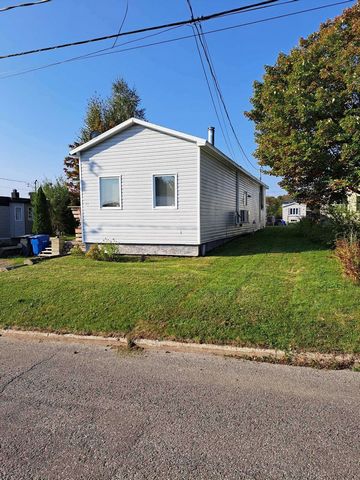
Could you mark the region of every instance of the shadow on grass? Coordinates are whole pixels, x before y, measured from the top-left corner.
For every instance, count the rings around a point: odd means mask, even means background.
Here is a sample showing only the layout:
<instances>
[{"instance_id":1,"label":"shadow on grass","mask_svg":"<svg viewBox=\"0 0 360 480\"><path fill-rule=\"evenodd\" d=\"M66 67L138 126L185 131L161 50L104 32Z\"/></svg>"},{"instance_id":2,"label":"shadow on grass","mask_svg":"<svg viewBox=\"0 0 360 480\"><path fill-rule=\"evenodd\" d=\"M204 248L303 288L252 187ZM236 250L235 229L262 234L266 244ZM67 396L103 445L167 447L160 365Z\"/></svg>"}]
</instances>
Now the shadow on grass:
<instances>
[{"instance_id":1,"label":"shadow on grass","mask_svg":"<svg viewBox=\"0 0 360 480\"><path fill-rule=\"evenodd\" d=\"M261 254L274 254L295 253L327 250L329 248L319 243L315 243L310 240L299 235L296 230L289 227L268 227L263 230L248 234L239 236L223 245L218 247L209 253L209 256L243 256Z\"/></svg>"}]
</instances>

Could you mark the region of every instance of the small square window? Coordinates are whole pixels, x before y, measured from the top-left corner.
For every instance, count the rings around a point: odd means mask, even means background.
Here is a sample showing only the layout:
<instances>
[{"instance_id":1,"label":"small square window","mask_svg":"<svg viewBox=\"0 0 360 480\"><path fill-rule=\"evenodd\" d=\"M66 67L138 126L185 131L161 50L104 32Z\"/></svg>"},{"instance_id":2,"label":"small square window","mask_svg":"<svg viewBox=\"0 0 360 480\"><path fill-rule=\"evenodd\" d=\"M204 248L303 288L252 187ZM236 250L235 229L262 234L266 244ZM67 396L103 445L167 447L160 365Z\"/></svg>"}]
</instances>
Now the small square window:
<instances>
[{"instance_id":1,"label":"small square window","mask_svg":"<svg viewBox=\"0 0 360 480\"><path fill-rule=\"evenodd\" d=\"M120 177L116 176L117 177L100 177L100 208L120 208Z\"/></svg>"},{"instance_id":2,"label":"small square window","mask_svg":"<svg viewBox=\"0 0 360 480\"><path fill-rule=\"evenodd\" d=\"M176 208L177 204L176 197L177 183L177 179L176 175L154 175L153 180L153 186L154 206L155 208L162 207L172 208Z\"/></svg>"}]
</instances>

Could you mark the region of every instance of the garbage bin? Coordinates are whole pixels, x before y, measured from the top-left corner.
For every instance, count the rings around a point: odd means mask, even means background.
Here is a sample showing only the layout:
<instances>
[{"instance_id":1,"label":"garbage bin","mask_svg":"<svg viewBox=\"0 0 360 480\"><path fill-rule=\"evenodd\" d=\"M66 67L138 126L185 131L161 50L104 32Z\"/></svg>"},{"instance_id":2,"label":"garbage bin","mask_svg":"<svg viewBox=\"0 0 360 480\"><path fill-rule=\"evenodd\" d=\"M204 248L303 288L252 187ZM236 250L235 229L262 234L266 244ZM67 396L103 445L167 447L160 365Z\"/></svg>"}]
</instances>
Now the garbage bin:
<instances>
[{"instance_id":1,"label":"garbage bin","mask_svg":"<svg viewBox=\"0 0 360 480\"><path fill-rule=\"evenodd\" d=\"M36 235L32 236L30 240L33 252L36 256L40 254L45 248L49 246L50 241L48 240L50 239L49 235L41 234L40 235Z\"/></svg>"}]
</instances>

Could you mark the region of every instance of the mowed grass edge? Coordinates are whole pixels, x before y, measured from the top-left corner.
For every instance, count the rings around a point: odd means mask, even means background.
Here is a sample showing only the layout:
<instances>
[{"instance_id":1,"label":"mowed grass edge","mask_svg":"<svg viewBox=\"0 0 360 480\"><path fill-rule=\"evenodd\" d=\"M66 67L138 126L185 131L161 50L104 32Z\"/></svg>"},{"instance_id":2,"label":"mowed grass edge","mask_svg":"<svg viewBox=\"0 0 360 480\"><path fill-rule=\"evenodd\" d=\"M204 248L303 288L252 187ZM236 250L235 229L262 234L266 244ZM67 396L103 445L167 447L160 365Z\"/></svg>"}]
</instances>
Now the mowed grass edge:
<instances>
[{"instance_id":1,"label":"mowed grass edge","mask_svg":"<svg viewBox=\"0 0 360 480\"><path fill-rule=\"evenodd\" d=\"M116 335L130 334L139 337L265 347L284 349L329 352L360 352L360 287L343 277L339 265L331 251L300 237L290 228L270 228L249 236L241 237L218 249L211 255L201 258L167 258L149 257L145 262L131 261L115 263L98 262L82 258L64 257L47 261L37 265L0 274L0 324L2 328L11 327L59 332Z\"/></svg>"}]
</instances>

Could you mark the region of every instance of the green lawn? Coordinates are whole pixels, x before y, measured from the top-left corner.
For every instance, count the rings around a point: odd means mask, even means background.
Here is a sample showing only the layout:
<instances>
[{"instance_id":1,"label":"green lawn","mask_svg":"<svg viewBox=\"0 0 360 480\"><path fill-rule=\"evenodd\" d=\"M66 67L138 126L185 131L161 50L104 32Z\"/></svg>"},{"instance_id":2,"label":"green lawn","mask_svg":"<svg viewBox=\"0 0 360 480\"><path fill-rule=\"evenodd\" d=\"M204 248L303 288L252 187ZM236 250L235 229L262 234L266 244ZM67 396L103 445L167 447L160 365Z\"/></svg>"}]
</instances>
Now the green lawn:
<instances>
[{"instance_id":1,"label":"green lawn","mask_svg":"<svg viewBox=\"0 0 360 480\"><path fill-rule=\"evenodd\" d=\"M128 258L122 263L108 263L73 257L65 257L44 262L40 264L0 274L0 326L5 327L15 326L26 329L42 329L50 331L92 333L128 333L149 338L166 338L241 345L253 345L270 347L328 351L360 352L360 287L343 278L338 264L331 252L303 238L297 237L295 231L290 228L275 227L238 239L215 251L213 255L203 258L149 258L144 263Z\"/></svg>"}]
</instances>

